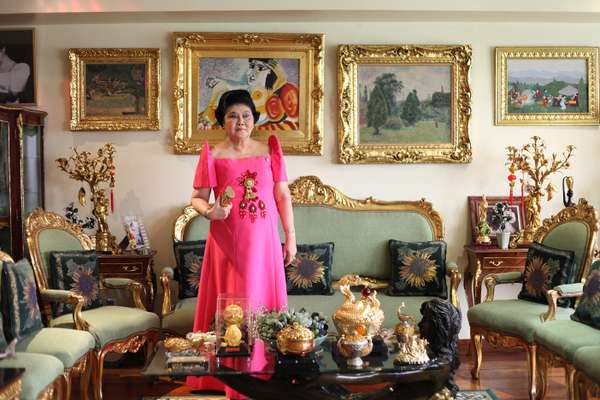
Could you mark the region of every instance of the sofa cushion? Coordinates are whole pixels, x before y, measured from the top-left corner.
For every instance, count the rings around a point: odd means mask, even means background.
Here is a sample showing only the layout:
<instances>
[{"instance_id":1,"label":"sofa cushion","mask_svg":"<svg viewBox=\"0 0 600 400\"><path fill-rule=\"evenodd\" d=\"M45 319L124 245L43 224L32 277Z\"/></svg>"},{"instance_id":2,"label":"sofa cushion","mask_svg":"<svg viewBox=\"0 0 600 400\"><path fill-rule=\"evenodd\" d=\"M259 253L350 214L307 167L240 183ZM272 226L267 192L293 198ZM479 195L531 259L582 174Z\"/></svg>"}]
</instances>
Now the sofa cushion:
<instances>
[{"instance_id":1,"label":"sofa cushion","mask_svg":"<svg viewBox=\"0 0 600 400\"><path fill-rule=\"evenodd\" d=\"M193 298L197 297L201 271L206 242L205 240L198 240L196 241L191 241L175 242L173 247L177 266L177 278L179 285L179 298Z\"/></svg>"},{"instance_id":2,"label":"sofa cushion","mask_svg":"<svg viewBox=\"0 0 600 400\"><path fill-rule=\"evenodd\" d=\"M510 300L496 300L475 305L468 310L468 320L471 325L477 325L495 331L518 336L524 339L529 343L533 343L535 329L539 327L542 323L540 316L547 312L548 306L524 300L512 299ZM556 320L568 320L573 310L569 308L558 308L556 314Z\"/></svg>"},{"instance_id":3,"label":"sofa cushion","mask_svg":"<svg viewBox=\"0 0 600 400\"><path fill-rule=\"evenodd\" d=\"M7 299L6 305L10 326L8 334L11 338L21 338L32 332L42 329L43 325L39 308L37 294L37 289L32 267L27 259L23 259L15 263L4 263L3 272L3 286L2 290L4 298Z\"/></svg>"},{"instance_id":4,"label":"sofa cushion","mask_svg":"<svg viewBox=\"0 0 600 400\"><path fill-rule=\"evenodd\" d=\"M0 368L24 368L25 372L22 376L22 390L19 399L28 400L37 399L39 394L64 372L64 367L61 361L55 357L44 354L23 353L17 352L14 358L7 358L0 360Z\"/></svg>"},{"instance_id":5,"label":"sofa cushion","mask_svg":"<svg viewBox=\"0 0 600 400\"><path fill-rule=\"evenodd\" d=\"M331 281L331 271L333 263L334 243L331 242L316 244L300 244L296 246L298 250L294 260L286 268L286 278L287 294L293 295L332 294Z\"/></svg>"},{"instance_id":6,"label":"sofa cushion","mask_svg":"<svg viewBox=\"0 0 600 400\"><path fill-rule=\"evenodd\" d=\"M600 329L600 270L594 270L588 277L583 288L583 294L578 305L577 306L574 313L571 317L574 320L598 329Z\"/></svg>"},{"instance_id":7,"label":"sofa cushion","mask_svg":"<svg viewBox=\"0 0 600 400\"><path fill-rule=\"evenodd\" d=\"M596 344L600 344L600 331L589 326L570 320L555 320L544 323L536 329L534 336L535 342L540 344L549 350L567 360L572 361L575 353L579 348Z\"/></svg>"},{"instance_id":8,"label":"sofa cushion","mask_svg":"<svg viewBox=\"0 0 600 400\"><path fill-rule=\"evenodd\" d=\"M575 354L573 359L573 363L576 369L583 372L591 379L596 383L600 384L600 362L597 361L600 359L600 344L592 347L584 347L577 350Z\"/></svg>"},{"instance_id":9,"label":"sofa cushion","mask_svg":"<svg viewBox=\"0 0 600 400\"><path fill-rule=\"evenodd\" d=\"M392 262L392 269L390 285L388 291L388 295L417 296L430 296L447 297L446 271L446 245L445 241L409 242L389 240L389 249Z\"/></svg>"},{"instance_id":10,"label":"sofa cushion","mask_svg":"<svg viewBox=\"0 0 600 400\"><path fill-rule=\"evenodd\" d=\"M197 300L197 298L188 298L178 301L177 303L173 308L172 312L163 317L162 322L162 330L173 332L181 336L185 336L189 332L193 332L193 325Z\"/></svg>"},{"instance_id":11,"label":"sofa cushion","mask_svg":"<svg viewBox=\"0 0 600 400\"><path fill-rule=\"evenodd\" d=\"M525 269L523 275L523 286L517 298L532 301L544 304L547 304L546 291L554 287L562 284L569 283L569 277L571 276L574 263L574 252L570 251L557 249L542 245L538 243L532 243L529 247ZM564 306L569 304L569 299L560 299L566 301L559 301L559 305Z\"/></svg>"},{"instance_id":12,"label":"sofa cushion","mask_svg":"<svg viewBox=\"0 0 600 400\"><path fill-rule=\"evenodd\" d=\"M16 352L24 352L46 354L51 355L56 357L64 364L65 368L70 368L87 353L95 348L95 342L94 338L89 332L71 329L55 328L44 328L20 339L16 346Z\"/></svg>"},{"instance_id":13,"label":"sofa cushion","mask_svg":"<svg viewBox=\"0 0 600 400\"><path fill-rule=\"evenodd\" d=\"M99 287L99 276L97 262L97 255L95 251L92 250L88 251L53 251L49 253L49 262L51 273L51 287L55 289L72 291L84 298L84 310L102 306ZM53 317L57 317L73 311L73 305L60 302L52 302L52 309Z\"/></svg>"}]
</instances>

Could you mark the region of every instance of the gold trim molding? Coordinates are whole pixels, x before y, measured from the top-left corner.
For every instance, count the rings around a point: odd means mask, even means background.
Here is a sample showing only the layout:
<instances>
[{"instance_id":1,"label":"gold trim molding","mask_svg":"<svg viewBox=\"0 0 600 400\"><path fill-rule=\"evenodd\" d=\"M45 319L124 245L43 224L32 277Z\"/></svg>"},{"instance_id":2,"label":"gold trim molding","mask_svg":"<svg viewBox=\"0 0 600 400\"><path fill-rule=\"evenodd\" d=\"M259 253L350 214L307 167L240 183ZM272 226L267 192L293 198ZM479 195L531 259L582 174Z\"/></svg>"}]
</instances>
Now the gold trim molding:
<instances>
[{"instance_id":1,"label":"gold trim molding","mask_svg":"<svg viewBox=\"0 0 600 400\"><path fill-rule=\"evenodd\" d=\"M471 114L471 92L469 84L469 75L472 51L469 45L402 45L398 46L380 45L339 45L337 58L338 100L339 108L338 121L339 161L344 164L357 163L471 163L472 153L469 132L469 122ZM359 64L404 65L449 65L451 69L451 143L399 144L361 144L359 140L358 121L359 116L358 85L358 68Z\"/></svg>"}]
</instances>

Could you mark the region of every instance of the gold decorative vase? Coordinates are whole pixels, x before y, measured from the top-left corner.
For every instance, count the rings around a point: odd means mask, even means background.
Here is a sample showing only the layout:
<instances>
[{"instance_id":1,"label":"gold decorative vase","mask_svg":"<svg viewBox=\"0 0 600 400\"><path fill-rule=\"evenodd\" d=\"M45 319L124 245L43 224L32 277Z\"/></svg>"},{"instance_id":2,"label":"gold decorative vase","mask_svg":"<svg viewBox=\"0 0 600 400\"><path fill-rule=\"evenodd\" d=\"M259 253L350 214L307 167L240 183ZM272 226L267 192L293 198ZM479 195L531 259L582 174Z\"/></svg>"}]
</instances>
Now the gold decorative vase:
<instances>
[{"instance_id":1,"label":"gold decorative vase","mask_svg":"<svg viewBox=\"0 0 600 400\"><path fill-rule=\"evenodd\" d=\"M351 336L356 332L360 335L371 337L379 332L384 320L384 313L380 307L380 303L376 296L378 292L366 288L362 290L360 299L357 300L351 291L349 285L341 285L340 290L345 298L344 303L337 309L332 318L339 335Z\"/></svg>"},{"instance_id":2,"label":"gold decorative vase","mask_svg":"<svg viewBox=\"0 0 600 400\"><path fill-rule=\"evenodd\" d=\"M355 333L351 335L342 335L338 340L337 347L340 352L347 360L347 366L355 368L359 368L363 366L363 361L361 357L364 357L370 354L373 348L372 338Z\"/></svg>"},{"instance_id":3,"label":"gold decorative vase","mask_svg":"<svg viewBox=\"0 0 600 400\"><path fill-rule=\"evenodd\" d=\"M311 352L315 346L315 342L314 333L309 329L295 322L291 325L287 325L277 333L277 349L283 354L289 354L303 356Z\"/></svg>"}]
</instances>

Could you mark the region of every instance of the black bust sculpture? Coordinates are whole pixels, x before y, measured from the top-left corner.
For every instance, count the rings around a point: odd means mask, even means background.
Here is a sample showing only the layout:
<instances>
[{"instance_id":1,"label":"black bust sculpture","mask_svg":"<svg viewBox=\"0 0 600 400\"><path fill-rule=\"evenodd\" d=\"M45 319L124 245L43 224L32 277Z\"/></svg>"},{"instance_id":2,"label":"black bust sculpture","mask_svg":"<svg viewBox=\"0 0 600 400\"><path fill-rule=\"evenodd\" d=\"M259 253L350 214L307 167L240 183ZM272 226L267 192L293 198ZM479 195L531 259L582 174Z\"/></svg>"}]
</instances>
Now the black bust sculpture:
<instances>
[{"instance_id":1,"label":"black bust sculpture","mask_svg":"<svg viewBox=\"0 0 600 400\"><path fill-rule=\"evenodd\" d=\"M445 359L450 362L450 372L445 386L455 397L459 389L453 379L456 371L460 364L458 353L458 336L461 326L461 313L456 307L446 300L438 299L433 299L422 304L420 310L423 317L419 324L420 335L429 342L429 356L437 358L441 360Z\"/></svg>"}]
</instances>

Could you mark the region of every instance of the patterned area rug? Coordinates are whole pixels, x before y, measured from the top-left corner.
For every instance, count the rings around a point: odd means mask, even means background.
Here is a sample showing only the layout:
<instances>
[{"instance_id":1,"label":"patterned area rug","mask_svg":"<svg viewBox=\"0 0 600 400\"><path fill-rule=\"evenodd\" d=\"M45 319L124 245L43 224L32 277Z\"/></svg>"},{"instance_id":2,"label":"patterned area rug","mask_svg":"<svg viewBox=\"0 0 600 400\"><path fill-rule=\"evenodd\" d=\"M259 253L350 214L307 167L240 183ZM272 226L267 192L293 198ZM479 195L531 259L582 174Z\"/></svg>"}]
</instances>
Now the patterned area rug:
<instances>
[{"instance_id":1,"label":"patterned area rug","mask_svg":"<svg viewBox=\"0 0 600 400\"><path fill-rule=\"evenodd\" d=\"M482 391L474 390L462 391L457 394L456 400L498 400L494 393L490 388L486 390L480 390ZM223 396L213 395L197 395L175 396L170 396L166 395L161 397L143 397L143 400L223 400L227 399Z\"/></svg>"}]
</instances>

